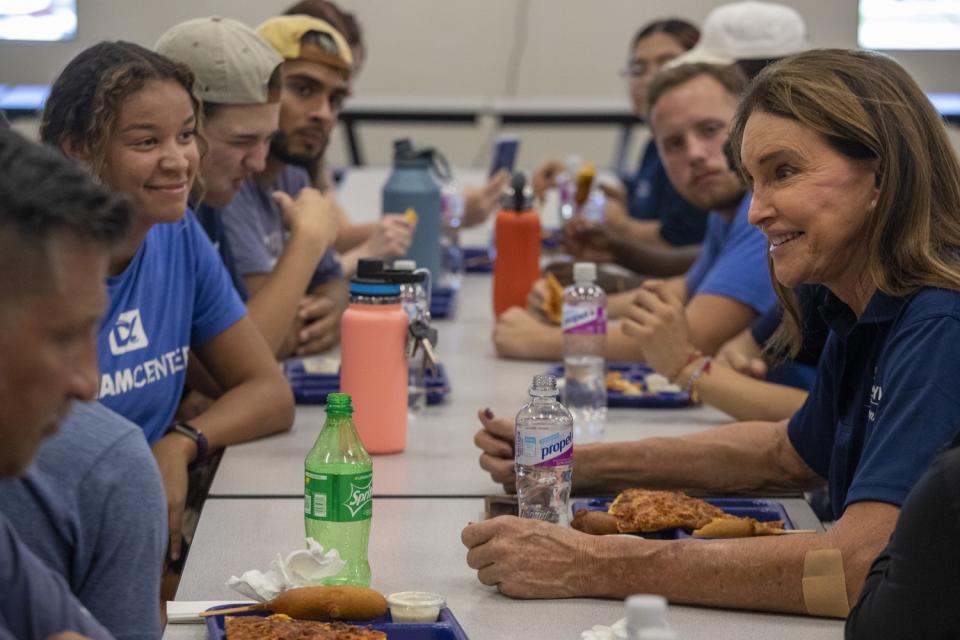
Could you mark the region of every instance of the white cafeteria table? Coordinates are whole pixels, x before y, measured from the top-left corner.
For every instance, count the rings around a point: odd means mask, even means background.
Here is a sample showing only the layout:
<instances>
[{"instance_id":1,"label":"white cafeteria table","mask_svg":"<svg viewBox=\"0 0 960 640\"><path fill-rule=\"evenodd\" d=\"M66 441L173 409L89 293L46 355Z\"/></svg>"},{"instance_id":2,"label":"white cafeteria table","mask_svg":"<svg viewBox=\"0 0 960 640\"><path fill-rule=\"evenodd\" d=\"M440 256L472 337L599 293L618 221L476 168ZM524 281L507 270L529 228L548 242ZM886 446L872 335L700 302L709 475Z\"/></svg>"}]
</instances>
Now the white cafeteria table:
<instances>
[{"instance_id":1,"label":"white cafeteria table","mask_svg":"<svg viewBox=\"0 0 960 640\"><path fill-rule=\"evenodd\" d=\"M587 599L551 600L512 600L479 583L465 561L466 550L460 542L460 529L481 516L482 500L475 498L379 498L374 500L374 514L369 555L373 576L372 586L385 593L414 589L444 593L452 611L471 640L489 640L558 638L577 639L581 631L597 624L610 624L622 616L622 601ZM225 585L226 579L251 568L266 568L275 554L303 546L303 499L215 499L207 500L178 592L177 600L228 600L236 596ZM683 640L733 639L740 640L839 640L842 636L842 622L804 617L677 606L670 606L669 619ZM783 500L797 527L818 529L821 525L802 499ZM205 638L204 627L197 625L167 625L165 639Z\"/></svg>"},{"instance_id":2,"label":"white cafeteria table","mask_svg":"<svg viewBox=\"0 0 960 640\"><path fill-rule=\"evenodd\" d=\"M401 454L374 457L374 519L370 546L373 586L384 592L418 589L441 592L471 639L540 638L579 638L579 632L596 624L610 624L622 615L622 602L585 599L532 601L512 600L480 584L465 562L465 550L459 538L463 525L482 516L483 496L502 491L479 469L472 437L478 426L476 410L488 406L501 415L513 415L524 401L531 377L546 370L546 363L497 360L493 349L489 275L468 275L464 278L453 319L436 321L440 332L439 352L453 389L443 404L428 408L410 420L407 450ZM302 487L303 460L324 420L323 406L298 406L294 428L289 433L230 447L224 455L205 504L176 600L229 600L236 596L225 587L226 578L252 568L266 568L274 556L303 546ZM670 620L684 640L725 638L805 640L842 638L842 622L804 617L674 606L670 608ZM621 440L692 433L730 420L724 414L707 406L675 409L616 409L609 411L605 439ZM384 168L350 169L339 195L356 221L371 220L379 211L379 189L388 171ZM820 523L802 498L781 500L798 528L822 529ZM205 638L204 627L197 625L168 625L164 638ZM462 245L478 245L488 241L486 228L465 231ZM476 171L458 173L464 183L479 183L483 175Z\"/></svg>"}]
</instances>

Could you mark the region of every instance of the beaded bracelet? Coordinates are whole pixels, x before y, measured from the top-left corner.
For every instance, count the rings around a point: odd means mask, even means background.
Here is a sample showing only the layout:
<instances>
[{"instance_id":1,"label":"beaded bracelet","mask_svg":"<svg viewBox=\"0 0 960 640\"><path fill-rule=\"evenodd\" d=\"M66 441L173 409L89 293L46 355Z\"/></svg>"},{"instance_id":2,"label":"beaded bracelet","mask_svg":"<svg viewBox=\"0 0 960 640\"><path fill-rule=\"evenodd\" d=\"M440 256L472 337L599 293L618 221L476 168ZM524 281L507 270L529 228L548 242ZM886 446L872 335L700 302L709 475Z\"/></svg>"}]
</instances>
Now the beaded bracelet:
<instances>
[{"instance_id":1,"label":"beaded bracelet","mask_svg":"<svg viewBox=\"0 0 960 640\"><path fill-rule=\"evenodd\" d=\"M676 384L678 380L686 368L699 359L704 357L704 354L699 350L693 350L688 355L685 363L672 375L667 376L671 383Z\"/></svg>"},{"instance_id":2,"label":"beaded bracelet","mask_svg":"<svg viewBox=\"0 0 960 640\"><path fill-rule=\"evenodd\" d=\"M690 376L685 385L681 388L690 394L691 402L698 404L700 400L699 396L694 387L695 383L701 376L710 372L712 360L712 356L705 356L697 367Z\"/></svg>"}]
</instances>

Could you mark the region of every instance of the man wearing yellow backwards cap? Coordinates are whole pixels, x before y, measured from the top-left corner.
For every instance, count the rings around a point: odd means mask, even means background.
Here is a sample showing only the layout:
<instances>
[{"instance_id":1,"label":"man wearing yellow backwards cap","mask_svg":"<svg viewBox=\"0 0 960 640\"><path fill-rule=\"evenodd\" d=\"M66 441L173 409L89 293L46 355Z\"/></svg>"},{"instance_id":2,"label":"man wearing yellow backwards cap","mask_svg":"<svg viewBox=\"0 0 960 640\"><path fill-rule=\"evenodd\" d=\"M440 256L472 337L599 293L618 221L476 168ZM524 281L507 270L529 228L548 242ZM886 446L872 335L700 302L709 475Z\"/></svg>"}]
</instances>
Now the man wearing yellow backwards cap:
<instances>
[{"instance_id":1,"label":"man wearing yellow backwards cap","mask_svg":"<svg viewBox=\"0 0 960 640\"><path fill-rule=\"evenodd\" d=\"M233 201L223 212L223 219L238 268L252 297L265 284L286 244L294 240L286 232L281 208L273 193L278 191L295 198L306 193L312 182L309 170L323 155L345 99L352 66L350 47L338 31L322 20L300 15L273 17L259 27L258 34L283 58L280 100L279 130L271 144L265 167L245 183ZM405 253L412 235L411 226L400 216L386 216L369 240L343 256L343 270L334 259L321 261L300 302L298 319L278 352L279 356L315 354L334 345L339 338L339 319L346 302L346 289L343 274L350 275L358 258L370 255L389 259ZM330 193L323 199L331 203L343 227L347 219Z\"/></svg>"},{"instance_id":2,"label":"man wearing yellow backwards cap","mask_svg":"<svg viewBox=\"0 0 960 640\"><path fill-rule=\"evenodd\" d=\"M325 185L332 185L334 181L315 174L323 168L323 155L332 129L338 120L343 101L350 92L350 82L356 72L350 45L330 23L326 23L329 34L312 30L316 22L323 22L320 18L310 15L287 15L267 21L260 28L260 32L286 60L285 70L295 69L305 77L319 72L316 67L344 75L345 84L339 84L337 105L331 105L331 116L327 122L320 149L298 148L297 132L281 139L275 149L283 159L284 143L288 144L287 161L302 163L309 170L313 183L326 191ZM388 214L375 223L353 225L338 204L340 229L335 246L340 253L344 274L348 277L354 273L358 259L368 257L388 260L401 257L405 254L412 240L413 229L409 220L400 214ZM281 116L281 134L287 131L284 121L297 126L293 118L285 118L284 113L303 115L302 109L309 100L296 100L300 95L289 95L285 91Z\"/></svg>"}]
</instances>

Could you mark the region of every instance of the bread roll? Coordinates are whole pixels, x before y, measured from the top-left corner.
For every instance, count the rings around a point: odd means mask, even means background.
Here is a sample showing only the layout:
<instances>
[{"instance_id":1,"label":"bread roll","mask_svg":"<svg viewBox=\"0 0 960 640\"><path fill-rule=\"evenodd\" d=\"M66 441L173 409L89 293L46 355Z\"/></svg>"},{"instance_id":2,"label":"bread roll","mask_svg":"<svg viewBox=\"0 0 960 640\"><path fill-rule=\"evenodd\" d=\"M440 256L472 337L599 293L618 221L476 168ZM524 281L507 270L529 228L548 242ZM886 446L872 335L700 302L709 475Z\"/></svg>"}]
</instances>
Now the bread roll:
<instances>
[{"instance_id":1,"label":"bread roll","mask_svg":"<svg viewBox=\"0 0 960 640\"><path fill-rule=\"evenodd\" d=\"M315 620L369 620L385 614L387 610L387 602L383 595L373 589L350 586L317 586L296 588L283 592L270 602L270 609L275 613L282 613L296 619Z\"/></svg>"},{"instance_id":2,"label":"bread roll","mask_svg":"<svg viewBox=\"0 0 960 640\"><path fill-rule=\"evenodd\" d=\"M598 535L614 534L618 533L617 518L606 512L583 509L575 513L571 526L574 528L587 534Z\"/></svg>"}]
</instances>

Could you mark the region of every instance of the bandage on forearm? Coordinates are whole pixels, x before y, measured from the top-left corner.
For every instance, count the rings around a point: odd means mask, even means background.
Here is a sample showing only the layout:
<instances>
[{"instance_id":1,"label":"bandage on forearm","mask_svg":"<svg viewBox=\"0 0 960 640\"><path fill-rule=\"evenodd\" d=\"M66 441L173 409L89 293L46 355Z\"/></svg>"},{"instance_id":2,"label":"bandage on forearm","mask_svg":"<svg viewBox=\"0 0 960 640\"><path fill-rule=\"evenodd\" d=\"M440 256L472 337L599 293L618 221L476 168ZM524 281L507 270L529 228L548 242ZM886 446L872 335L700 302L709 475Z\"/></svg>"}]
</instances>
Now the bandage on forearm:
<instances>
[{"instance_id":1,"label":"bandage on forearm","mask_svg":"<svg viewBox=\"0 0 960 640\"><path fill-rule=\"evenodd\" d=\"M829 617L844 618L849 614L850 608L846 590L842 553L838 549L809 550L805 555L802 582L802 589L805 608L810 615Z\"/></svg>"}]
</instances>

